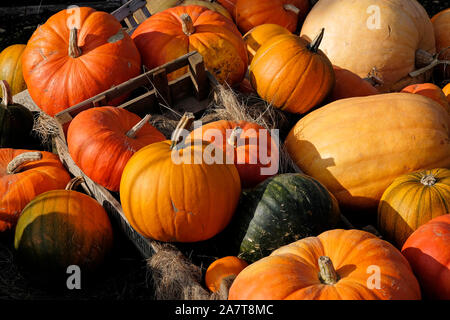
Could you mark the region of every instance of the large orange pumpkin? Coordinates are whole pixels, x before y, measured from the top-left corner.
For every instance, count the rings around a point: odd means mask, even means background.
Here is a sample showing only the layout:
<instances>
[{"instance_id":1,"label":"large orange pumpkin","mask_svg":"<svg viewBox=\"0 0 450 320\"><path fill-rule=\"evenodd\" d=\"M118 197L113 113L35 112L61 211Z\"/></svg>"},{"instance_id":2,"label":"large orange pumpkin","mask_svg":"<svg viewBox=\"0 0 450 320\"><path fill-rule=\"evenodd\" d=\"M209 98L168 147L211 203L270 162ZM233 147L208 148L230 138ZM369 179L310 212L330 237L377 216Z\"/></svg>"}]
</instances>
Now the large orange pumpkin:
<instances>
[{"instance_id":1,"label":"large orange pumpkin","mask_svg":"<svg viewBox=\"0 0 450 320\"><path fill-rule=\"evenodd\" d=\"M134 154L125 166L120 185L120 198L124 213L133 228L145 237L167 242L195 242L209 239L224 229L230 221L238 202L241 189L239 175L234 164L226 164L223 154L218 151L214 152L209 144L203 141L199 140L186 145L182 142L178 143L181 133L185 132L193 119L183 117L179 127L175 132L172 140L154 143L143 148Z\"/></svg>"},{"instance_id":2,"label":"large orange pumpkin","mask_svg":"<svg viewBox=\"0 0 450 320\"><path fill-rule=\"evenodd\" d=\"M420 171L399 176L393 182L382 195L378 208L378 229L386 239L390 240L401 248L406 240L417 228L434 218L448 213L450 206L450 170L442 168L438 169Z\"/></svg>"},{"instance_id":3,"label":"large orange pumpkin","mask_svg":"<svg viewBox=\"0 0 450 320\"><path fill-rule=\"evenodd\" d=\"M192 131L188 139L197 140L203 140L212 143L221 150L226 153L228 161L235 164L239 174L243 188L248 188L256 186L259 183L278 172L278 147L270 135L269 131L261 126L255 123L244 121L233 121L221 120L206 124L199 128ZM265 173L263 167L269 172L269 168L273 168L273 172ZM262 161L261 155L268 157Z\"/></svg>"},{"instance_id":4,"label":"large orange pumpkin","mask_svg":"<svg viewBox=\"0 0 450 320\"><path fill-rule=\"evenodd\" d=\"M26 89L26 85L23 78L22 69L22 55L27 45L21 44L16 44L8 47L3 50L0 54L0 80L6 80L11 87L12 96ZM0 98L2 95L0 92Z\"/></svg>"},{"instance_id":5,"label":"large orange pumpkin","mask_svg":"<svg viewBox=\"0 0 450 320\"><path fill-rule=\"evenodd\" d=\"M0 232L7 230L14 227L20 214L25 206L34 198L38 195L47 191L51 190L64 188L70 179L69 175L56 155L43 151L36 151L12 149L0 149Z\"/></svg>"},{"instance_id":6,"label":"large orange pumpkin","mask_svg":"<svg viewBox=\"0 0 450 320\"><path fill-rule=\"evenodd\" d=\"M222 83L232 85L240 83L243 79L247 68L247 55L244 42L241 35L232 21L213 11L201 6L180 6L171 8L150 17L135 30L132 36L142 56L143 62L148 69L152 69L192 51L197 51L203 56L206 68ZM170 75L170 79L177 78L186 72L187 67Z\"/></svg>"},{"instance_id":7,"label":"large orange pumpkin","mask_svg":"<svg viewBox=\"0 0 450 320\"><path fill-rule=\"evenodd\" d=\"M141 69L141 61L139 53L132 40L122 28L121 24L110 14L85 7L74 9L62 10L51 17L33 33L22 56L23 75L31 97L38 107L51 116L69 107L94 96L139 74ZM113 104L117 103L121 99L117 99Z\"/></svg>"},{"instance_id":8,"label":"large orange pumpkin","mask_svg":"<svg viewBox=\"0 0 450 320\"><path fill-rule=\"evenodd\" d=\"M430 77L431 71L414 78L410 77L409 73L416 70L420 64L419 48L431 54L435 54L435 42L433 26L424 8L415 0L320 0L314 6L308 15L302 27L300 35L312 39L323 27L327 31L322 42L321 49L326 54L333 64L351 71L363 78L375 67L381 75L384 83L378 88L381 92L398 91L410 84L424 82Z\"/></svg>"},{"instance_id":9,"label":"large orange pumpkin","mask_svg":"<svg viewBox=\"0 0 450 320\"><path fill-rule=\"evenodd\" d=\"M244 35L243 39L246 44L249 62L250 64L256 52L261 46L265 42L278 35L285 34L291 34L291 32L285 28L279 25L275 24L263 24L253 28Z\"/></svg>"},{"instance_id":10,"label":"large orange pumpkin","mask_svg":"<svg viewBox=\"0 0 450 320\"><path fill-rule=\"evenodd\" d=\"M450 60L450 36L449 32L450 26L450 8L442 11L431 18L432 23L434 28L434 32L436 40L436 50L439 54L438 58L441 60ZM450 77L450 64L446 64L441 66L441 70L445 70L445 76Z\"/></svg>"},{"instance_id":11,"label":"large orange pumpkin","mask_svg":"<svg viewBox=\"0 0 450 320\"><path fill-rule=\"evenodd\" d=\"M337 229L325 232L316 237L305 238L275 250L271 255L252 264L239 273L232 285L229 292L229 300L384 300L416 300L422 298L419 285L407 261L398 250L386 241L380 239L370 233L358 230L343 230Z\"/></svg>"},{"instance_id":12,"label":"large orange pumpkin","mask_svg":"<svg viewBox=\"0 0 450 320\"><path fill-rule=\"evenodd\" d=\"M134 153L143 147L152 143L165 140L165 136L148 123L148 117L142 119L135 114L124 109L112 107L99 107L86 110L77 115L71 122L68 130L67 137L68 148L71 156L74 161L87 176L97 183L112 191L118 191L123 168Z\"/></svg>"},{"instance_id":13,"label":"large orange pumpkin","mask_svg":"<svg viewBox=\"0 0 450 320\"><path fill-rule=\"evenodd\" d=\"M401 90L401 92L405 92L410 93L419 94L430 98L442 105L450 115L450 105L445 94L439 87L432 83L423 83L421 84L414 84L406 87Z\"/></svg>"},{"instance_id":14,"label":"large orange pumpkin","mask_svg":"<svg viewBox=\"0 0 450 320\"><path fill-rule=\"evenodd\" d=\"M408 260L413 270L417 277L422 288L427 296L433 299L437 299L450 300L450 213L442 216L435 218L418 228L407 240L402 249L402 253Z\"/></svg>"},{"instance_id":15,"label":"large orange pumpkin","mask_svg":"<svg viewBox=\"0 0 450 320\"><path fill-rule=\"evenodd\" d=\"M208 266L205 275L205 283L208 289L213 292L217 292L220 288L222 281L226 278L232 276L237 276L244 268L248 266L247 262L237 257L233 256L228 256L216 260Z\"/></svg>"},{"instance_id":16,"label":"large orange pumpkin","mask_svg":"<svg viewBox=\"0 0 450 320\"><path fill-rule=\"evenodd\" d=\"M219 3L229 12L233 19L235 19L236 15L236 6L237 0L217 0L218 4Z\"/></svg>"},{"instance_id":17,"label":"large orange pumpkin","mask_svg":"<svg viewBox=\"0 0 450 320\"><path fill-rule=\"evenodd\" d=\"M418 170L450 167L450 116L438 103L420 95L404 93L391 93L344 99L333 102L310 113L300 120L289 133L285 143L290 156L304 173L317 179L335 195L341 206L355 211L360 215L366 208L375 211L383 193L397 176Z\"/></svg>"},{"instance_id":18,"label":"large orange pumpkin","mask_svg":"<svg viewBox=\"0 0 450 320\"><path fill-rule=\"evenodd\" d=\"M318 49L324 33L323 29L318 37L310 43L306 40L295 35L279 35L267 41L258 49L249 68L249 75L251 83L261 98L275 107L293 113L305 113L318 104L326 97L331 90L335 81L333 68L331 63L322 51Z\"/></svg>"},{"instance_id":19,"label":"large orange pumpkin","mask_svg":"<svg viewBox=\"0 0 450 320\"><path fill-rule=\"evenodd\" d=\"M337 66L333 66L336 81L332 91L328 98L331 102L342 99L354 97L359 97L373 95L380 93L370 82L360 77L354 73L346 69Z\"/></svg>"},{"instance_id":20,"label":"large orange pumpkin","mask_svg":"<svg viewBox=\"0 0 450 320\"><path fill-rule=\"evenodd\" d=\"M177 6L185 6L194 5L203 6L210 10L216 11L231 20L233 19L231 15L227 9L221 5L218 1L214 0L148 0L146 5L152 15L163 11L170 8Z\"/></svg>"},{"instance_id":21,"label":"large orange pumpkin","mask_svg":"<svg viewBox=\"0 0 450 320\"><path fill-rule=\"evenodd\" d=\"M302 21L308 12L309 8L309 0L238 0L236 3L236 22L242 33L246 33L256 26L263 24L274 23L284 27L291 32L295 32L299 21Z\"/></svg>"}]
</instances>

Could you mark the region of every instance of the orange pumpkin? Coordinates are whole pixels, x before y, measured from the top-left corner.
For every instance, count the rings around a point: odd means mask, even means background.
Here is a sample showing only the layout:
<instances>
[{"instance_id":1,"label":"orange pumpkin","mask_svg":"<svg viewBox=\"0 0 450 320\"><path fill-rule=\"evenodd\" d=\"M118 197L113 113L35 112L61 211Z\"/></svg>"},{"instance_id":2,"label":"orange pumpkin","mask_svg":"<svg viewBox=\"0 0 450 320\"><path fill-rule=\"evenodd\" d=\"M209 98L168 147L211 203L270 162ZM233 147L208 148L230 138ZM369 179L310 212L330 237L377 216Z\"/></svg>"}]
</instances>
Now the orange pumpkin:
<instances>
[{"instance_id":1,"label":"orange pumpkin","mask_svg":"<svg viewBox=\"0 0 450 320\"><path fill-rule=\"evenodd\" d=\"M239 273L232 285L229 292L229 300L380 300L417 300L421 298L419 285L407 261L398 250L386 241L380 239L370 233L358 230L343 230L337 229L322 233L316 237L305 238L275 250L271 255L252 264Z\"/></svg>"},{"instance_id":2,"label":"orange pumpkin","mask_svg":"<svg viewBox=\"0 0 450 320\"><path fill-rule=\"evenodd\" d=\"M248 58L250 64L256 52L261 46L265 42L278 35L287 34L291 34L291 32L285 28L279 25L275 24L264 24L257 26L252 29L244 35L243 39L245 43L247 48Z\"/></svg>"},{"instance_id":3,"label":"orange pumpkin","mask_svg":"<svg viewBox=\"0 0 450 320\"><path fill-rule=\"evenodd\" d=\"M237 0L217 0L217 2L221 4L230 14L233 18L234 20L236 16L236 6Z\"/></svg>"},{"instance_id":4,"label":"orange pumpkin","mask_svg":"<svg viewBox=\"0 0 450 320\"><path fill-rule=\"evenodd\" d=\"M226 278L232 276L237 276L244 268L248 266L247 262L237 257L233 256L228 256L216 260L207 268L205 276L205 282L208 289L213 292L217 292L220 288L222 281Z\"/></svg>"},{"instance_id":5,"label":"orange pumpkin","mask_svg":"<svg viewBox=\"0 0 450 320\"><path fill-rule=\"evenodd\" d=\"M137 115L122 108L108 107L99 107L86 110L78 114L71 122L68 130L67 137L68 148L71 156L74 161L84 173L95 182L110 190L115 191L119 190L121 176L124 167L133 154L143 147L152 143L165 140L165 136L148 123L149 116L142 119Z\"/></svg>"},{"instance_id":6,"label":"orange pumpkin","mask_svg":"<svg viewBox=\"0 0 450 320\"><path fill-rule=\"evenodd\" d=\"M245 45L239 32L233 22L217 13L201 6L178 6L153 15L139 26L134 32L132 36L141 54L143 62L148 69L152 69L192 51L197 51L203 56L206 68L214 75L219 82L231 85L237 84L243 80L247 67L247 56ZM186 73L187 67L169 74L169 79L174 79Z\"/></svg>"},{"instance_id":7,"label":"orange pumpkin","mask_svg":"<svg viewBox=\"0 0 450 320\"><path fill-rule=\"evenodd\" d=\"M335 81L333 67L327 57L318 48L324 33L323 29L318 37L311 43L295 35L280 35L264 43L258 50L249 68L249 75L251 83L261 98L275 107L293 113L305 113L320 103L330 93Z\"/></svg>"},{"instance_id":8,"label":"orange pumpkin","mask_svg":"<svg viewBox=\"0 0 450 320\"><path fill-rule=\"evenodd\" d=\"M212 143L226 154L231 163L235 164L241 180L241 184L243 188L251 188L278 172L277 170L271 174L264 173L264 168L278 168L273 162L278 163L278 149L268 130L255 123L244 121L233 121L221 120L206 124L192 131L188 139L195 140L203 140ZM263 154L268 157L264 161L259 157Z\"/></svg>"},{"instance_id":9,"label":"orange pumpkin","mask_svg":"<svg viewBox=\"0 0 450 320\"><path fill-rule=\"evenodd\" d=\"M450 83L448 83L442 90L444 93L447 99L447 100L449 103L450 105Z\"/></svg>"},{"instance_id":10,"label":"orange pumpkin","mask_svg":"<svg viewBox=\"0 0 450 320\"><path fill-rule=\"evenodd\" d=\"M14 227L20 214L25 206L34 198L38 195L47 191L51 190L64 188L70 179L69 175L56 155L49 152L12 149L0 149L0 232L7 230Z\"/></svg>"},{"instance_id":11,"label":"orange pumpkin","mask_svg":"<svg viewBox=\"0 0 450 320\"><path fill-rule=\"evenodd\" d=\"M346 69L337 66L333 66L336 81L333 89L329 97L330 102L346 98L366 96L372 95L379 94L379 91L368 81L360 77L354 73Z\"/></svg>"},{"instance_id":12,"label":"orange pumpkin","mask_svg":"<svg viewBox=\"0 0 450 320\"><path fill-rule=\"evenodd\" d=\"M16 44L8 47L3 50L0 54L0 80L6 80L10 84L11 88L11 94L14 95L26 89L26 85L23 78L22 69L22 55L27 45L21 44ZM1 92L0 97L3 97Z\"/></svg>"},{"instance_id":13,"label":"orange pumpkin","mask_svg":"<svg viewBox=\"0 0 450 320\"><path fill-rule=\"evenodd\" d=\"M236 3L236 22L241 32L245 34L253 28L262 24L274 23L284 27L291 32L295 31L299 22L302 21L308 12L309 8L309 0L238 0Z\"/></svg>"},{"instance_id":14,"label":"orange pumpkin","mask_svg":"<svg viewBox=\"0 0 450 320\"><path fill-rule=\"evenodd\" d=\"M196 5L203 6L209 9L217 12L221 14L231 20L233 19L231 15L226 8L221 5L218 1L214 0L148 0L146 5L152 15L163 11L170 8L177 6L183 6Z\"/></svg>"},{"instance_id":15,"label":"orange pumpkin","mask_svg":"<svg viewBox=\"0 0 450 320\"><path fill-rule=\"evenodd\" d=\"M22 56L22 63L23 75L31 97L38 107L51 116L69 107L94 96L139 74L141 69L141 61L139 53L135 45L116 18L110 14L85 7L75 9L62 10L51 17L33 33ZM72 21L74 25L71 30L68 26ZM118 103L123 97L112 102L114 104Z\"/></svg>"},{"instance_id":16,"label":"orange pumpkin","mask_svg":"<svg viewBox=\"0 0 450 320\"><path fill-rule=\"evenodd\" d=\"M200 140L186 145L180 141L181 135L193 122L193 118L183 117L171 140L154 143L141 149L133 155L126 165L122 175L120 186L120 198L124 213L133 228L143 236L161 241L178 242L195 242L209 239L224 229L230 221L238 202L241 190L239 175L234 164L226 164L222 153L218 151L214 152L208 143Z\"/></svg>"},{"instance_id":17,"label":"orange pumpkin","mask_svg":"<svg viewBox=\"0 0 450 320\"><path fill-rule=\"evenodd\" d=\"M448 213L450 206L450 170L442 168L415 172L399 176L392 183L385 191L382 196L378 208L378 229L386 239L390 240L401 248L410 235L419 227L434 218Z\"/></svg>"},{"instance_id":18,"label":"orange pumpkin","mask_svg":"<svg viewBox=\"0 0 450 320\"><path fill-rule=\"evenodd\" d=\"M411 93L418 94L425 96L432 99L440 104L444 107L446 111L450 113L450 105L445 94L439 87L432 83L424 83L420 84L415 84L405 87L401 92Z\"/></svg>"},{"instance_id":19,"label":"orange pumpkin","mask_svg":"<svg viewBox=\"0 0 450 320\"><path fill-rule=\"evenodd\" d=\"M450 37L449 33L450 25L450 7L438 13L430 19L434 27L434 31L436 42L436 50L439 54L438 58L441 60L450 60ZM450 65L444 64L441 68L447 78L450 77Z\"/></svg>"}]
</instances>

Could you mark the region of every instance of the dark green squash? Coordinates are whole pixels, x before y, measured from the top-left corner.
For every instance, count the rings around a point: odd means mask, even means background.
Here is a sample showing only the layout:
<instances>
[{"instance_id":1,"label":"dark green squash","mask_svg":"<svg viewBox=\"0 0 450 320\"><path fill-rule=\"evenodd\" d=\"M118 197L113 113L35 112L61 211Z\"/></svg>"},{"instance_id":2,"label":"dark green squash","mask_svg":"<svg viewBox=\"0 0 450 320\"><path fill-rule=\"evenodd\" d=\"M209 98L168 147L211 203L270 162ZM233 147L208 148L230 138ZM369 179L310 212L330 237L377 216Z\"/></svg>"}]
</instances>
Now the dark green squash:
<instances>
[{"instance_id":1,"label":"dark green squash","mask_svg":"<svg viewBox=\"0 0 450 320\"><path fill-rule=\"evenodd\" d=\"M6 80L0 80L0 86L2 91L3 97L2 103L0 105L0 148L27 148L27 143L30 138L30 134L33 128L33 115L30 110L23 106L18 104L12 104L12 99L10 87Z\"/></svg>"},{"instance_id":2,"label":"dark green squash","mask_svg":"<svg viewBox=\"0 0 450 320\"><path fill-rule=\"evenodd\" d=\"M239 248L239 257L251 263L268 255L277 248L305 237L315 236L326 230L334 228L340 220L340 212L338 204L333 195L318 181L306 175L298 173L276 175L266 180L251 190L243 190L239 205L231 222L222 235L223 238L235 243Z\"/></svg>"}]
</instances>

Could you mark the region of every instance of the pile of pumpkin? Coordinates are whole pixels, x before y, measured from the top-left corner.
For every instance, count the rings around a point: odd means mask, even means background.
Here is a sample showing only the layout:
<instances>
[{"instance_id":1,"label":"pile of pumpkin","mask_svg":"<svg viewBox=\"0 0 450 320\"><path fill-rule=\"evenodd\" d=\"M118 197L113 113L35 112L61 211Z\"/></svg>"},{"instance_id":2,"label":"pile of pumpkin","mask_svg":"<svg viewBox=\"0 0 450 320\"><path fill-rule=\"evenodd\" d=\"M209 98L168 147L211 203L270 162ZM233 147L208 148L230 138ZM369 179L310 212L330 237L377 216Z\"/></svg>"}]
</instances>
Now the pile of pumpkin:
<instances>
[{"instance_id":1,"label":"pile of pumpkin","mask_svg":"<svg viewBox=\"0 0 450 320\"><path fill-rule=\"evenodd\" d=\"M274 138L258 124L247 121L216 121L188 133L193 117L185 114L169 140L144 118L116 107L126 96L105 106L84 110L73 119L66 134L70 155L83 172L98 184L119 193L124 213L133 228L145 237L166 242L197 242L220 237L226 246L235 248L234 254L214 261L205 273L206 286L216 292L226 277L235 277L229 292L229 299L391 299L450 298L450 84L443 89L428 82L432 74L448 79L450 9L430 18L416 0L319 0L311 9L308 0L250 0L186 1L148 1L153 14L129 36L111 14L80 8L80 26L69 29L66 23L68 11L57 13L37 29L25 47L6 48L0 56L0 63L16 59L14 70L20 69L33 102L50 116L140 74L142 63L148 70L195 50L203 55L206 67L221 82L244 94L257 95L273 107L299 118L282 143L301 173L263 175L261 170L273 164L260 159L260 144L242 146L239 141L254 138L278 158L279 148ZM55 154L22 149L31 128L30 115L22 106L12 105L7 83L3 81L3 104L0 111L1 132L0 167L0 231L15 229L15 248L29 263L44 268L63 268L73 263L92 269L100 263L111 247L112 229L104 209L93 198L72 190L80 180L71 178ZM337 229L342 213L362 217L376 217L383 240L367 231ZM216 148L215 158L246 159L242 164L194 163L203 158L212 145ZM23 89L19 74L6 78L18 92ZM223 139L215 140L201 134L212 128L221 131ZM174 163L173 154L192 161ZM185 73L185 69L169 75L169 81ZM348 26L341 26L344 16Z\"/></svg>"}]
</instances>

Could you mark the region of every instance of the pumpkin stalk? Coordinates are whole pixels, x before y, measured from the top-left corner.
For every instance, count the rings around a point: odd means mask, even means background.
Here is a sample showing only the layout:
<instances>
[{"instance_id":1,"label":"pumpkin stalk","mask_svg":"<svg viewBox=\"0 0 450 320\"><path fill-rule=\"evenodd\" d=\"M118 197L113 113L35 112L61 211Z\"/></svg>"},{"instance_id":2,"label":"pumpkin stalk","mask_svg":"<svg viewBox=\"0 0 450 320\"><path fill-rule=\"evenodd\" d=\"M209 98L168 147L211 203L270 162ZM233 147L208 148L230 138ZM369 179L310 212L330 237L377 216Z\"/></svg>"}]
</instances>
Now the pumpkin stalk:
<instances>
[{"instance_id":1,"label":"pumpkin stalk","mask_svg":"<svg viewBox=\"0 0 450 320\"><path fill-rule=\"evenodd\" d=\"M439 57L441 53L445 51L450 48L444 48L441 52L435 55L433 55L426 51L419 48L416 52L416 66L421 68L417 70L410 72L409 75L411 77L416 77L428 71L433 69L435 67L440 64L445 64L450 65L450 60L440 60Z\"/></svg>"},{"instance_id":2,"label":"pumpkin stalk","mask_svg":"<svg viewBox=\"0 0 450 320\"><path fill-rule=\"evenodd\" d=\"M195 118L192 112L186 112L182 117L178 123L172 135L171 141L172 141L170 149L172 150L181 142L183 130L189 130Z\"/></svg>"},{"instance_id":3,"label":"pumpkin stalk","mask_svg":"<svg viewBox=\"0 0 450 320\"><path fill-rule=\"evenodd\" d=\"M81 176L77 176L79 177L75 177L69 181L65 188L65 190L73 190L77 188L80 185L85 182L84 178Z\"/></svg>"},{"instance_id":4,"label":"pumpkin stalk","mask_svg":"<svg viewBox=\"0 0 450 320\"><path fill-rule=\"evenodd\" d=\"M78 40L77 33L78 30L75 28L70 29L69 42L68 54L70 57L75 58L79 57L82 53L80 48L79 48L77 44Z\"/></svg>"},{"instance_id":5,"label":"pumpkin stalk","mask_svg":"<svg viewBox=\"0 0 450 320\"><path fill-rule=\"evenodd\" d=\"M126 133L126 136L132 139L134 139L135 138L137 134L149 120L151 116L152 115L148 114L135 125Z\"/></svg>"},{"instance_id":6,"label":"pumpkin stalk","mask_svg":"<svg viewBox=\"0 0 450 320\"><path fill-rule=\"evenodd\" d=\"M40 152L25 152L15 157L7 166L7 174L15 174L19 172L21 167L26 164L30 162L37 161L42 159L42 153Z\"/></svg>"},{"instance_id":7,"label":"pumpkin stalk","mask_svg":"<svg viewBox=\"0 0 450 320\"><path fill-rule=\"evenodd\" d=\"M235 127L232 131L229 138L228 138L227 142L235 148L237 147L237 142L239 138L243 131L241 127Z\"/></svg>"},{"instance_id":8,"label":"pumpkin stalk","mask_svg":"<svg viewBox=\"0 0 450 320\"><path fill-rule=\"evenodd\" d=\"M322 283L329 285L333 285L337 283L339 279L338 275L336 272L332 262L330 258L326 256L322 256L318 258L319 271L319 278Z\"/></svg>"},{"instance_id":9,"label":"pumpkin stalk","mask_svg":"<svg viewBox=\"0 0 450 320\"><path fill-rule=\"evenodd\" d=\"M432 186L436 184L437 180L435 176L431 174L427 174L421 178L421 183L426 186Z\"/></svg>"},{"instance_id":10,"label":"pumpkin stalk","mask_svg":"<svg viewBox=\"0 0 450 320\"><path fill-rule=\"evenodd\" d=\"M0 85L2 93L2 97L3 97L1 105L2 106L6 108L8 107L8 105L12 104L12 98L10 86L6 80L1 80L0 83Z\"/></svg>"},{"instance_id":11,"label":"pumpkin stalk","mask_svg":"<svg viewBox=\"0 0 450 320\"><path fill-rule=\"evenodd\" d=\"M368 73L367 77L362 80L364 80L369 82L372 86L376 87L384 84L384 82L381 75L378 71L376 67L373 67L371 71Z\"/></svg>"},{"instance_id":12,"label":"pumpkin stalk","mask_svg":"<svg viewBox=\"0 0 450 320\"><path fill-rule=\"evenodd\" d=\"M191 34L195 33L195 28L193 24L193 22L191 18L188 14L185 13L180 16L181 22L182 20L182 31L188 36L193 35Z\"/></svg>"},{"instance_id":13,"label":"pumpkin stalk","mask_svg":"<svg viewBox=\"0 0 450 320\"><path fill-rule=\"evenodd\" d=\"M295 5L291 4L284 4L284 6L283 6L285 10L290 11L291 11L297 15L300 13L300 9L298 9Z\"/></svg>"},{"instance_id":14,"label":"pumpkin stalk","mask_svg":"<svg viewBox=\"0 0 450 320\"><path fill-rule=\"evenodd\" d=\"M307 45L307 48L312 52L317 53L319 47L322 41L324 34L324 28L322 28L321 31L311 43Z\"/></svg>"}]
</instances>

